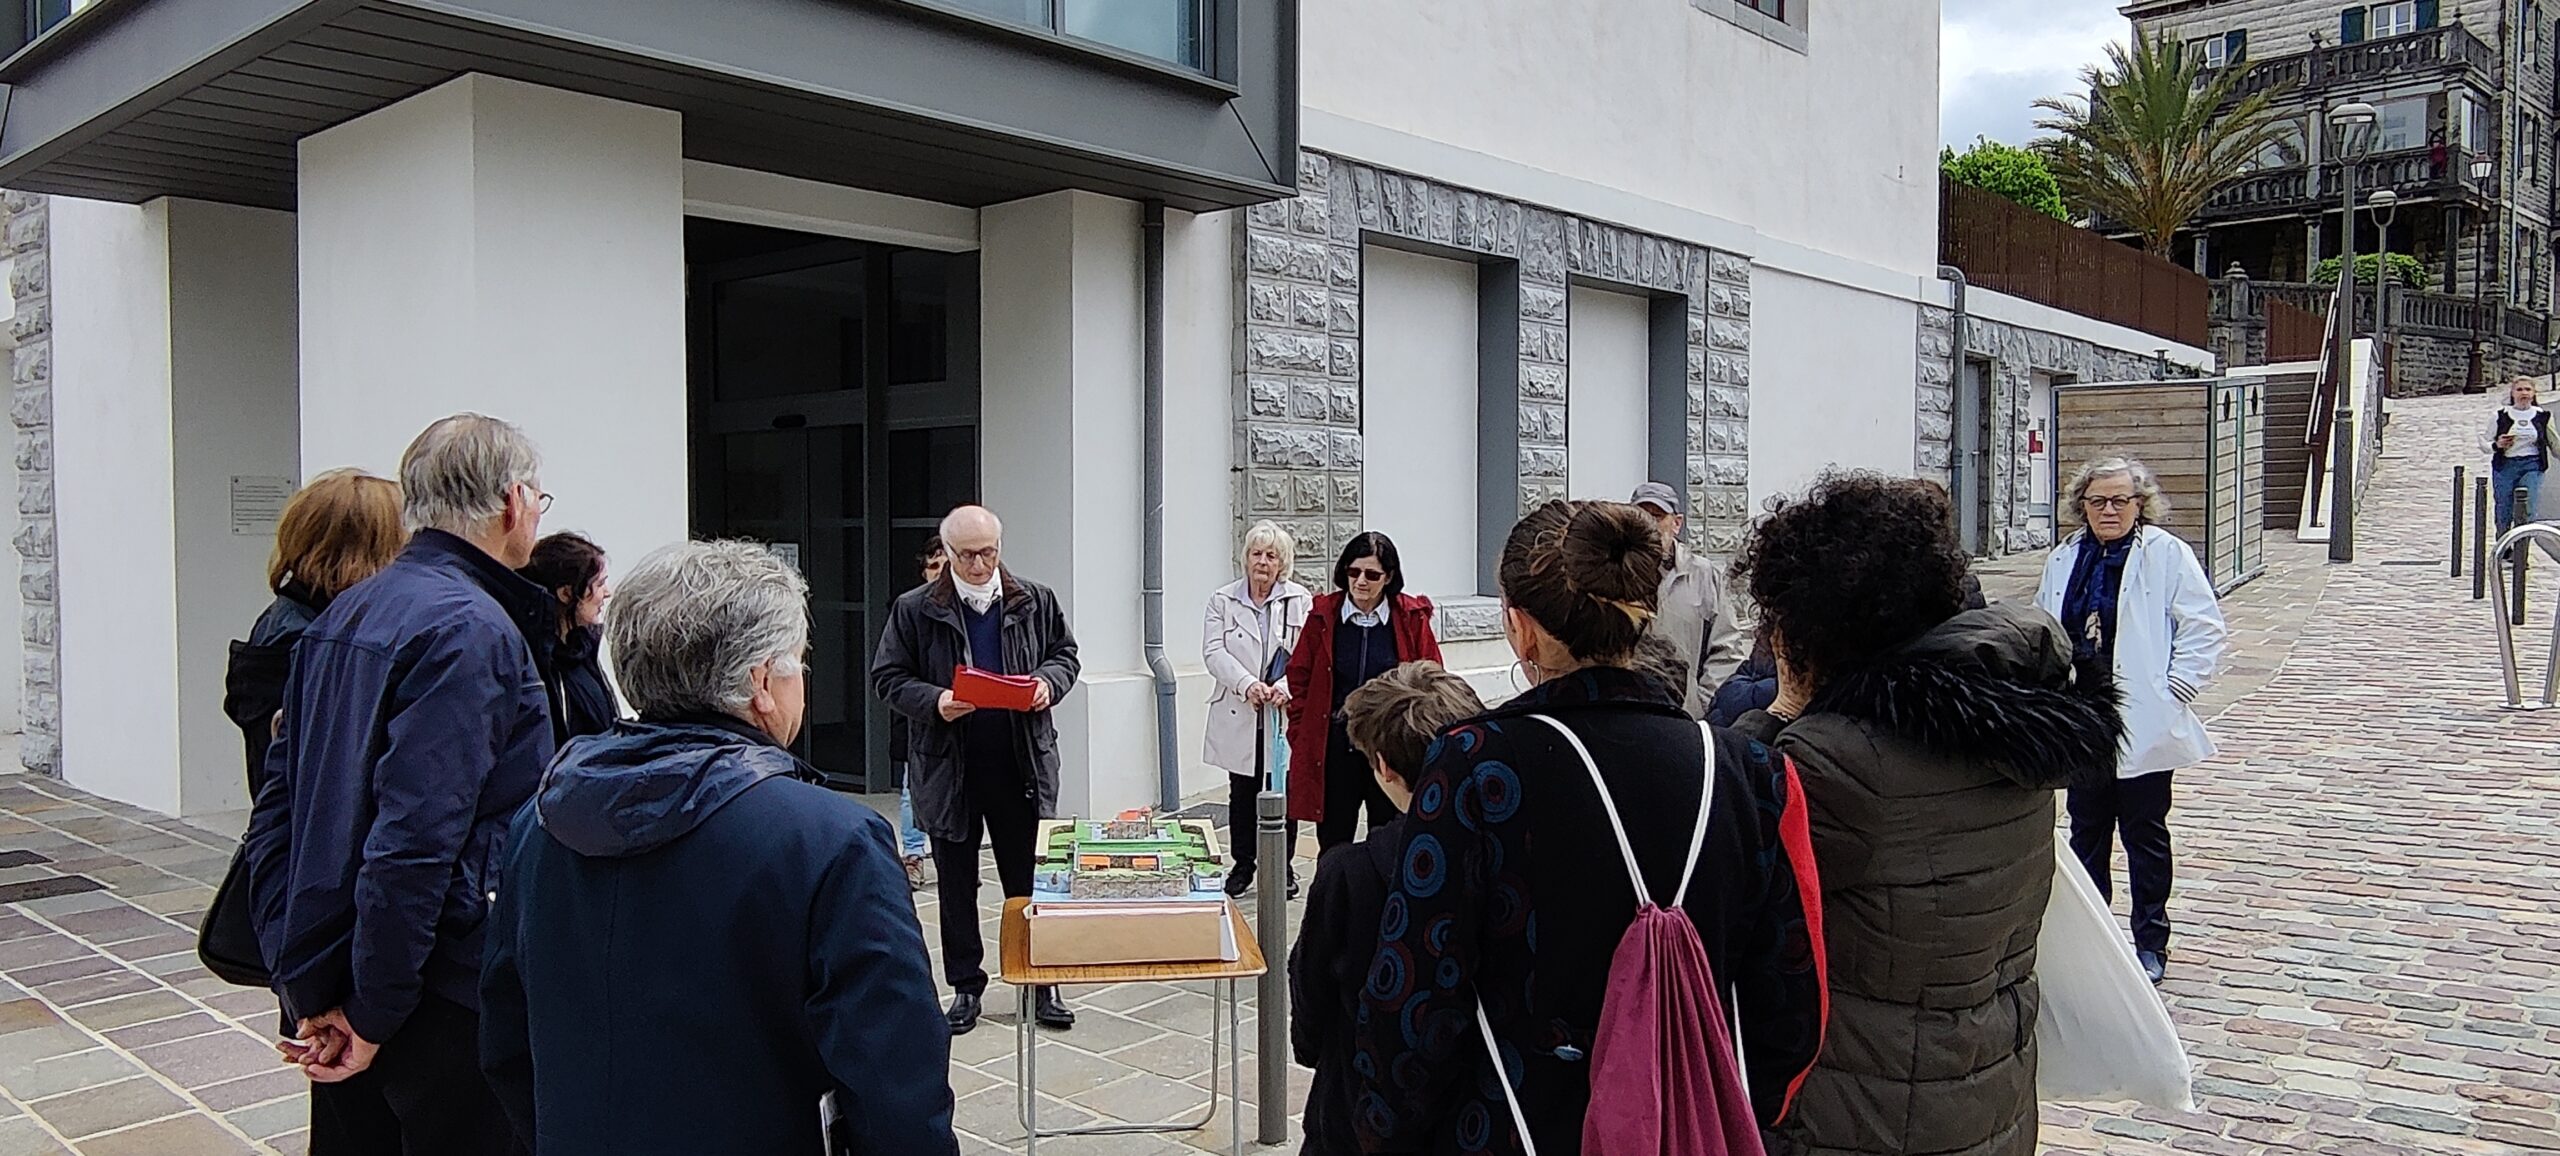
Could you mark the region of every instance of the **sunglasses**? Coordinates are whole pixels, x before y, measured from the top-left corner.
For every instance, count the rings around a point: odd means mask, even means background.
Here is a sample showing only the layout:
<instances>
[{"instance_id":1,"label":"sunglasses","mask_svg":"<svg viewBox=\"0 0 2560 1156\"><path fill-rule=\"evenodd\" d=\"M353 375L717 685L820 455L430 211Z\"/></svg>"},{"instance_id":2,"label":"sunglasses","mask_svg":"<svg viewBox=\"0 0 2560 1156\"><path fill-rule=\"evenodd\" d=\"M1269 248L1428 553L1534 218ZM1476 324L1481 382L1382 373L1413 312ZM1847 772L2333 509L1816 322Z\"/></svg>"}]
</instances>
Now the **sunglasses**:
<instances>
[{"instance_id":1,"label":"sunglasses","mask_svg":"<svg viewBox=\"0 0 2560 1156\"><path fill-rule=\"evenodd\" d=\"M1346 575L1351 581L1376 582L1384 581L1388 576L1387 572L1381 569L1358 567L1347 568Z\"/></svg>"}]
</instances>

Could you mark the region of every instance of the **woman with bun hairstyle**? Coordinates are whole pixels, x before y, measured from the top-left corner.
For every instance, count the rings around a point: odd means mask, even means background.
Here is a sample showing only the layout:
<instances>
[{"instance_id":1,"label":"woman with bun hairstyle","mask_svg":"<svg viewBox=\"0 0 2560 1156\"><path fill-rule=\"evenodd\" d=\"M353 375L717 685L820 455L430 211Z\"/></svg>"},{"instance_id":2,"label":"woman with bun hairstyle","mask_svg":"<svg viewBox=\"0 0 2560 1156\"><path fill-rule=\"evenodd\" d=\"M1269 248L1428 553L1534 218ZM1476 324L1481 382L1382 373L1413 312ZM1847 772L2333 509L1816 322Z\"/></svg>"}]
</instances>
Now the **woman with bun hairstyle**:
<instances>
[{"instance_id":1,"label":"woman with bun hairstyle","mask_svg":"<svg viewBox=\"0 0 2560 1156\"><path fill-rule=\"evenodd\" d=\"M1539 1153L1579 1152L1591 1093L1591 1055L1614 952L1637 912L1637 898L1593 772L1603 780L1650 893L1668 904L1695 853L1681 909L1694 924L1739 1032L1751 1104L1764 1126L1785 1117L1796 1086L1821 1049L1824 1013L1818 894L1794 771L1760 745L1686 717L1676 690L1628 667L1656 610L1665 543L1650 517L1635 506L1600 502L1549 502L1520 521L1510 533L1497 565L1506 636L1531 686L1502 706L1441 733L1416 780L1356 1031L1356 1124L1366 1151L1512 1153L1525 1150L1476 1019L1480 1001ZM1713 766L1712 810L1702 840L1696 823ZM1534 716L1555 720L1589 751L1590 765L1560 731Z\"/></svg>"}]
</instances>

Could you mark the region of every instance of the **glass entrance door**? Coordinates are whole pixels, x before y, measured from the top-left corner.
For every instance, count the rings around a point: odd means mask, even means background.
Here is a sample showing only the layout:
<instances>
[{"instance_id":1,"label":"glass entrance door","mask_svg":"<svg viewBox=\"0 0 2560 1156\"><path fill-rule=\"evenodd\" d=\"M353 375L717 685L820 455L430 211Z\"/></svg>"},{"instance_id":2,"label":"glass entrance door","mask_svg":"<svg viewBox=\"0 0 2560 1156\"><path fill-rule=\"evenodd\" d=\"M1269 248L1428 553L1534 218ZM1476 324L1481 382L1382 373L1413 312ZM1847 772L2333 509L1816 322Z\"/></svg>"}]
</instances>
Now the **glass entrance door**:
<instances>
[{"instance_id":1,"label":"glass entrance door","mask_svg":"<svg viewBox=\"0 0 2560 1156\"><path fill-rule=\"evenodd\" d=\"M867 669L889 601L918 582L914 557L949 507L976 499L975 262L970 256L910 250L695 219L688 221L695 534L766 542L809 580L812 624L808 715L799 750L842 788L889 790L887 713L868 693ZM967 292L968 308L954 310L955 289Z\"/></svg>"}]
</instances>

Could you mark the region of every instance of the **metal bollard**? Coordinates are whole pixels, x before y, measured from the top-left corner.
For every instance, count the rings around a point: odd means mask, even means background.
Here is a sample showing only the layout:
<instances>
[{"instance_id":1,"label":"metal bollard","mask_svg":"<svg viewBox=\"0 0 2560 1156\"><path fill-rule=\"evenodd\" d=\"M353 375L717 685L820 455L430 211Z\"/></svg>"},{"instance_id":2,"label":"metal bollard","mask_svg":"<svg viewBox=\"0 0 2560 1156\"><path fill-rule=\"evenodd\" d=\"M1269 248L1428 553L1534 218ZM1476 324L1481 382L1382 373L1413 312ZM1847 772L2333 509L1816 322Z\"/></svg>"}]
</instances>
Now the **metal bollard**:
<instances>
[{"instance_id":1,"label":"metal bollard","mask_svg":"<svg viewBox=\"0 0 2560 1156\"><path fill-rule=\"evenodd\" d=\"M2512 621L2514 625L2523 625L2526 617L2526 591L2530 551L2520 549L2515 552L2512 577L2513 592ZM2513 515L2511 526L2521 526L2529 523L2531 493L2520 485L2513 493L2511 510Z\"/></svg>"},{"instance_id":2,"label":"metal bollard","mask_svg":"<svg viewBox=\"0 0 2560 1156\"><path fill-rule=\"evenodd\" d=\"M1271 1145L1285 1142L1287 1130L1289 1045L1286 970L1288 945L1287 881L1292 870L1291 848L1287 847L1285 798L1281 792L1266 790L1257 795L1257 842L1261 878L1256 889L1257 913L1256 934L1268 969L1258 982L1258 1026L1257 1143Z\"/></svg>"},{"instance_id":3,"label":"metal bollard","mask_svg":"<svg viewBox=\"0 0 2560 1156\"><path fill-rule=\"evenodd\" d=\"M2463 574L2463 543L2466 466L2454 466L2453 472L2452 515L2451 576L2458 578Z\"/></svg>"},{"instance_id":4,"label":"metal bollard","mask_svg":"<svg viewBox=\"0 0 2560 1156\"><path fill-rule=\"evenodd\" d=\"M2474 478L2474 530L2472 560L2474 600L2486 600L2488 596L2487 584L2490 567L2488 547L2490 512L2490 480L2486 475Z\"/></svg>"}]
</instances>

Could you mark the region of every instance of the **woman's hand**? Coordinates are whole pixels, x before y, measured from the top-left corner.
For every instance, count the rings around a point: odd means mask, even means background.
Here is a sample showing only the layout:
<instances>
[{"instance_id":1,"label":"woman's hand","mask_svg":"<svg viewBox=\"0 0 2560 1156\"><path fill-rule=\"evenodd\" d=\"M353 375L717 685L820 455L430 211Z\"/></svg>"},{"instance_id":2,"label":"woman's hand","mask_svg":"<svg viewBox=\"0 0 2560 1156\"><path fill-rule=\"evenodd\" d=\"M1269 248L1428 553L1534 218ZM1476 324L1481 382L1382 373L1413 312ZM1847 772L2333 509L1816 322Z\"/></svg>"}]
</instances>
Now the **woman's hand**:
<instances>
[{"instance_id":1,"label":"woman's hand","mask_svg":"<svg viewBox=\"0 0 2560 1156\"><path fill-rule=\"evenodd\" d=\"M1243 693L1244 698L1248 705L1259 708L1269 704L1269 685L1264 683L1256 682L1246 687Z\"/></svg>"},{"instance_id":2,"label":"woman's hand","mask_svg":"<svg viewBox=\"0 0 2560 1156\"><path fill-rule=\"evenodd\" d=\"M2517 435L2511 433L2498 436L2495 440L2495 445L2498 450L2504 451L2513 447Z\"/></svg>"}]
</instances>

